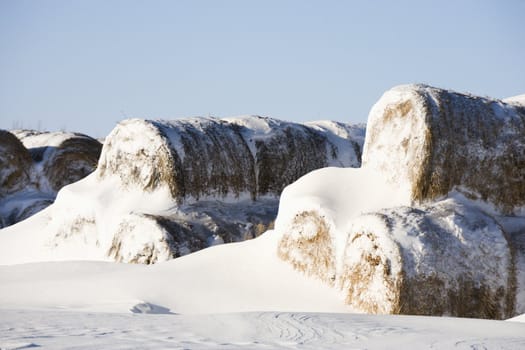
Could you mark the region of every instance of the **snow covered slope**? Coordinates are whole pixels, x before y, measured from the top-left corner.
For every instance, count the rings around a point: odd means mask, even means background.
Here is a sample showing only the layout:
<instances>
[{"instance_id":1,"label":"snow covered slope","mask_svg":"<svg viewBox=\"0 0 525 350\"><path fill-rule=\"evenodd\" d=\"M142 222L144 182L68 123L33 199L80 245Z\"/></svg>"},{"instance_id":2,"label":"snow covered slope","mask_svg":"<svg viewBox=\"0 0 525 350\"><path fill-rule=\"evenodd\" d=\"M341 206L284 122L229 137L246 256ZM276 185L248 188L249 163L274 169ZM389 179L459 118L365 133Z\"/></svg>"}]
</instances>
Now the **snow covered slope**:
<instances>
[{"instance_id":1,"label":"snow covered slope","mask_svg":"<svg viewBox=\"0 0 525 350\"><path fill-rule=\"evenodd\" d=\"M254 116L223 119L197 118L173 121L152 121L133 119L121 122L106 139L97 169L92 175L61 190L54 205L26 221L0 231L0 265L35 261L89 259L141 263L152 263L171 259L219 243L240 241L255 237L272 227L277 211L280 189L310 170L329 164L339 166L359 166L364 132L364 127L332 122L311 123L307 126ZM23 137L24 142L36 142L37 135Z\"/></svg>"},{"instance_id":2,"label":"snow covered slope","mask_svg":"<svg viewBox=\"0 0 525 350\"><path fill-rule=\"evenodd\" d=\"M525 312L525 240L525 219L522 215L525 202L525 110L517 106L419 85L399 86L385 93L371 110L364 149L362 169L322 169L308 174L283 191L275 227L282 236L277 253L297 269L343 291L349 304L365 312L463 316L501 319Z\"/></svg>"},{"instance_id":3,"label":"snow covered slope","mask_svg":"<svg viewBox=\"0 0 525 350\"><path fill-rule=\"evenodd\" d=\"M101 143L85 135L61 132L39 132L27 130L15 130L11 132L0 130L0 163L1 169L0 182L0 227L8 226L23 220L46 207L52 203L59 189L84 177L93 171L100 155Z\"/></svg>"},{"instance_id":4,"label":"snow covered slope","mask_svg":"<svg viewBox=\"0 0 525 350\"><path fill-rule=\"evenodd\" d=\"M279 238L275 232L270 231L256 239L240 243L212 247L190 255L155 265L120 264L97 262L52 262L0 267L0 348L7 349L38 347L58 349L67 348L89 349L138 348L163 349L167 348L220 349L251 348L272 349L343 349L352 348L389 349L401 346L420 349L469 348L473 347L519 349L525 346L525 323L462 319L394 316L376 316L351 314L352 309L343 303L344 295L318 281L299 274L275 255Z\"/></svg>"}]
</instances>

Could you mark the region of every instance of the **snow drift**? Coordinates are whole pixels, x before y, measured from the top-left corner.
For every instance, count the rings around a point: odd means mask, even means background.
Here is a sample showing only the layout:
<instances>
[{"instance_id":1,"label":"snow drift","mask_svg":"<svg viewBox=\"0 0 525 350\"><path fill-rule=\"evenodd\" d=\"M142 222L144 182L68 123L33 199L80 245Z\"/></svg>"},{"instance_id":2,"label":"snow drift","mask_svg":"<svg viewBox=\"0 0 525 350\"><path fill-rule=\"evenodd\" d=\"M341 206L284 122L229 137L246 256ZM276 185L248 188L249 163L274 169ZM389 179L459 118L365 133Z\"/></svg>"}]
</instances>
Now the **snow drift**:
<instances>
[{"instance_id":1,"label":"snow drift","mask_svg":"<svg viewBox=\"0 0 525 350\"><path fill-rule=\"evenodd\" d=\"M1 227L10 225L23 220L51 204L59 190L66 185L77 181L89 174L95 169L102 146L99 142L85 135L75 133L57 132L40 132L28 130L13 130L12 132L0 131L0 161L2 169L0 177L1 184L0 195L1 207L0 211Z\"/></svg>"},{"instance_id":2,"label":"snow drift","mask_svg":"<svg viewBox=\"0 0 525 350\"><path fill-rule=\"evenodd\" d=\"M275 230L282 235L277 254L298 269L341 290L350 305L367 312L462 316L501 319L525 312L525 281L520 271L524 270L523 236L525 232L525 222L522 217L525 198L525 110L519 105L465 95L421 85L409 85L395 88L385 93L371 110L364 148L362 169L324 169L310 173L283 191Z\"/></svg>"},{"instance_id":3,"label":"snow drift","mask_svg":"<svg viewBox=\"0 0 525 350\"><path fill-rule=\"evenodd\" d=\"M310 170L327 165L340 166L359 166L364 133L364 127L332 122L319 122L303 125L255 116L225 119L197 118L169 121L161 121L130 119L120 122L105 140L96 171L84 179L61 190L54 205L33 218L0 232L0 263L9 264L33 261L89 259L139 263L155 263L190 253L219 243L240 241L255 237L272 227L276 215L280 190ZM7 247L22 247L13 250Z\"/></svg>"}]
</instances>

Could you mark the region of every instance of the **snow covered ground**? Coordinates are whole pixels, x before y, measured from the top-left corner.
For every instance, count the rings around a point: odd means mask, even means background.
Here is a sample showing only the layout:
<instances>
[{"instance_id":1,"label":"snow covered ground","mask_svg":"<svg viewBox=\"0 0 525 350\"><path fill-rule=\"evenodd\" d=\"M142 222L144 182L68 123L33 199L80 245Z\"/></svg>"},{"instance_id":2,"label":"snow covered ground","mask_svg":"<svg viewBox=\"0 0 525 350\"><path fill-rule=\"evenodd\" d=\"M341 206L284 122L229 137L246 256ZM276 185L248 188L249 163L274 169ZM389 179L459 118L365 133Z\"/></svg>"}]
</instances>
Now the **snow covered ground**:
<instances>
[{"instance_id":1,"label":"snow covered ground","mask_svg":"<svg viewBox=\"0 0 525 350\"><path fill-rule=\"evenodd\" d=\"M0 266L0 349L20 349L36 347L55 349L75 348L150 349L178 348L193 349L220 348L267 348L339 349L348 348L389 349L403 345L413 348L469 348L519 349L525 347L525 323L463 319L396 316L373 316L353 314L335 290L294 271L291 266L276 257L277 235L270 231L259 238L241 243L217 246L171 261L148 266L99 262L55 262Z\"/></svg>"},{"instance_id":2,"label":"snow covered ground","mask_svg":"<svg viewBox=\"0 0 525 350\"><path fill-rule=\"evenodd\" d=\"M346 349L350 348L389 349L403 347L422 349L523 349L525 345L525 323L451 318L364 315L354 313L343 301L340 293L318 281L299 273L275 254L279 237L273 230L256 239L239 243L216 246L170 261L153 265L140 265L87 261L53 262L0 266L0 349L23 349L36 347L44 349L161 349L170 348L193 349L229 349L233 348L264 349Z\"/></svg>"},{"instance_id":3,"label":"snow covered ground","mask_svg":"<svg viewBox=\"0 0 525 350\"><path fill-rule=\"evenodd\" d=\"M39 311L3 310L0 314L0 349L27 349L31 348L54 349L265 349L481 349L523 349L525 345L525 324L514 322L402 316L378 316L347 314L262 312L190 315L166 315L76 312L62 311Z\"/></svg>"},{"instance_id":4,"label":"snow covered ground","mask_svg":"<svg viewBox=\"0 0 525 350\"><path fill-rule=\"evenodd\" d=\"M0 232L0 309L0 350L33 348L74 349L257 348L345 349L352 348L381 349L404 348L427 349L525 349L525 324L523 315L508 321L494 321L442 317L363 315L348 305L349 295L384 304L392 278L426 270L455 275L459 268L476 272L474 278L496 277L509 284L507 314L523 313L523 257L506 246L514 243L516 251L522 252L523 217L503 217L485 203L479 203L456 192L430 203L412 203L410 177L400 176L394 183L385 181L384 173L371 166L358 169L325 168L306 175L283 191L276 227L255 239L239 243L214 246L173 260L146 265L109 262L113 249L118 249L120 255L131 252L160 256L169 243L162 228L151 219L154 215L173 215L173 201L168 188L161 186L149 192L138 189L123 188L114 175L99 182L95 174L63 189L54 205L25 221ZM406 299L413 304L435 304L435 300L426 298L434 289L422 279L423 290L416 285ZM471 300L483 302L470 290L463 287L443 289L438 284L435 290L458 293L461 307ZM383 310L371 305L370 312L383 313L416 310L408 313L427 313L416 308ZM440 249L446 249L450 257L466 256L455 265L456 260L445 258ZM429 314L451 315L451 310L443 309ZM478 246L487 255L483 260L475 254ZM366 304L353 303L354 307L367 311ZM500 232L502 227L509 232L510 240ZM496 287L500 299L505 290ZM407 258L414 258L414 264L407 264Z\"/></svg>"}]
</instances>

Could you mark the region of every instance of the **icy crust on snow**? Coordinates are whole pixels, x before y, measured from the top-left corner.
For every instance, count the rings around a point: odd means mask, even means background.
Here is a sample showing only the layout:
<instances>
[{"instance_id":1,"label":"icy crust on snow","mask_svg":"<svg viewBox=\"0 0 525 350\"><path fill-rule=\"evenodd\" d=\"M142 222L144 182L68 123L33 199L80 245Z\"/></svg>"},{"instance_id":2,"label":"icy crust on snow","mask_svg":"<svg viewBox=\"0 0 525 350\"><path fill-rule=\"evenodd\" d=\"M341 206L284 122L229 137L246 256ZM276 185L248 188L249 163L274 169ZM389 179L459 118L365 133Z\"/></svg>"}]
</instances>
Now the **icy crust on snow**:
<instances>
[{"instance_id":1,"label":"icy crust on snow","mask_svg":"<svg viewBox=\"0 0 525 350\"><path fill-rule=\"evenodd\" d=\"M342 169L328 168L309 173L283 191L275 227L281 236L277 251L278 255L297 269L340 290L350 305L365 312L463 316L501 319L525 312L525 280L522 273L525 269L525 222L520 209L525 197L523 191L523 153L516 152L523 147L523 111L500 102L463 95L419 85L397 87L387 92L371 111L363 156L363 166L358 169ZM454 129L453 119L457 119L458 130Z\"/></svg>"},{"instance_id":2,"label":"icy crust on snow","mask_svg":"<svg viewBox=\"0 0 525 350\"><path fill-rule=\"evenodd\" d=\"M360 127L332 122L322 122L305 125L256 116L245 116L233 118L194 118L169 121L132 119L121 122L106 139L98 167L100 179L116 174L125 186L132 186L151 191L166 184L179 204L186 200L194 201L205 198L231 199L246 198L256 199L265 196L278 197L284 187L310 171L330 165L346 167L355 167L360 165L364 130Z\"/></svg>"},{"instance_id":3,"label":"icy crust on snow","mask_svg":"<svg viewBox=\"0 0 525 350\"><path fill-rule=\"evenodd\" d=\"M454 189L459 190L469 197L492 203L500 210L508 214L523 212L525 203L525 110L523 106L507 104L500 101L468 95L422 85L405 85L388 90L373 107L369 115L367 139L363 156L363 167L373 168L387 176L390 182L404 187L415 201L431 200L447 194Z\"/></svg>"},{"instance_id":4,"label":"icy crust on snow","mask_svg":"<svg viewBox=\"0 0 525 350\"><path fill-rule=\"evenodd\" d=\"M29 130L15 130L11 132L1 130L0 141L0 228L11 225L28 218L52 203L59 189L86 176L94 170L101 150L101 144L87 136L81 134L58 132L41 132Z\"/></svg>"}]
</instances>

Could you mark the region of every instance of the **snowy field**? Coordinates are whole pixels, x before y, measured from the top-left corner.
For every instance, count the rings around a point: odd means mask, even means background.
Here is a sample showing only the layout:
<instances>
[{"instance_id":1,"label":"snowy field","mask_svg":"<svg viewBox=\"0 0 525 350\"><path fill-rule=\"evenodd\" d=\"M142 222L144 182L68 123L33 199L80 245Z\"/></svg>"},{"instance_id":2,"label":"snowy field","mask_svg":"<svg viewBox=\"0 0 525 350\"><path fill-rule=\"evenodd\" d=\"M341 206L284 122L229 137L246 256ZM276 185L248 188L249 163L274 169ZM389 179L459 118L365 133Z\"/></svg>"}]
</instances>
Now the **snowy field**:
<instances>
[{"instance_id":1,"label":"snowy field","mask_svg":"<svg viewBox=\"0 0 525 350\"><path fill-rule=\"evenodd\" d=\"M347 314L258 312L243 313L192 315L164 315L54 311L28 311L2 310L0 317L0 349L27 349L31 348L54 349L235 349L394 349L399 348L422 349L523 349L525 345L525 324L516 322L401 316L378 316Z\"/></svg>"},{"instance_id":2,"label":"snowy field","mask_svg":"<svg viewBox=\"0 0 525 350\"><path fill-rule=\"evenodd\" d=\"M404 347L419 349L525 349L525 323L436 317L390 316L354 314L343 302L337 291L314 279L305 277L275 255L277 236L270 231L257 239L240 243L217 246L174 260L149 266L103 262L53 262L0 266L0 349L167 349L233 349L237 348L256 349L388 349Z\"/></svg>"}]
</instances>

